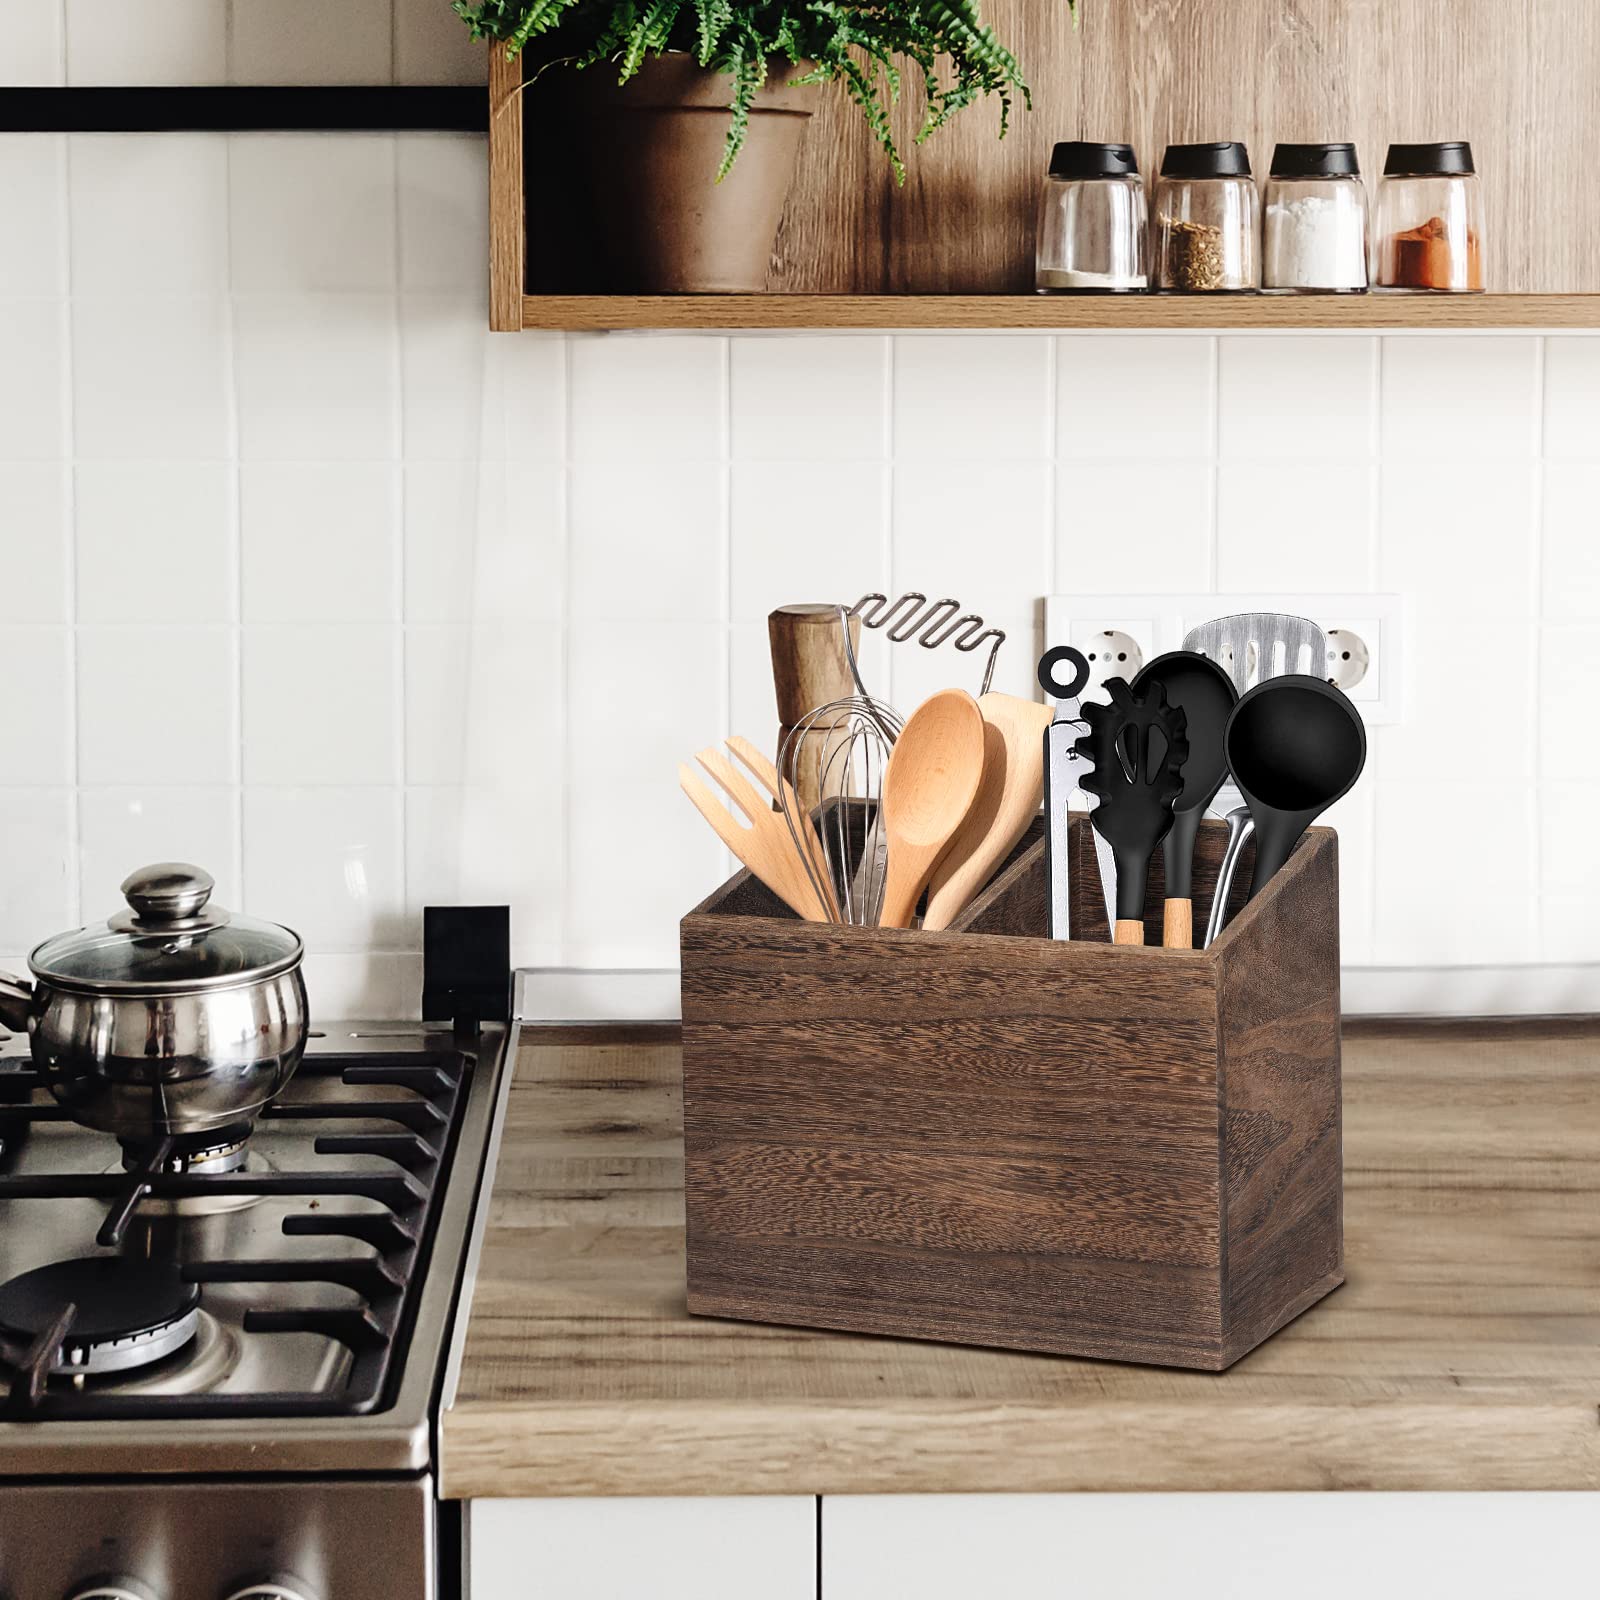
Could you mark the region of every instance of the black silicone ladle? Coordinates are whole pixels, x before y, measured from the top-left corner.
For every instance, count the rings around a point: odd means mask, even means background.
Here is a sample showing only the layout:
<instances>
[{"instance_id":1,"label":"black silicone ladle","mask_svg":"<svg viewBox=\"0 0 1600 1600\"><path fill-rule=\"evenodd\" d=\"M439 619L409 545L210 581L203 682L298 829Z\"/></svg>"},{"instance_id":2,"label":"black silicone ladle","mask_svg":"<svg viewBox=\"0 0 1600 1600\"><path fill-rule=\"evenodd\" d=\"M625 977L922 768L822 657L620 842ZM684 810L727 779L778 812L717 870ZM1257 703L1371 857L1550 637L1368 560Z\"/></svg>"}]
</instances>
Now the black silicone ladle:
<instances>
[{"instance_id":1,"label":"black silicone ladle","mask_svg":"<svg viewBox=\"0 0 1600 1600\"><path fill-rule=\"evenodd\" d=\"M1168 704L1183 709L1188 753L1181 770L1183 786L1173 803L1173 822L1162 846L1165 878L1164 945L1169 948L1192 948L1192 865L1200 821L1228 775L1224 738L1229 718L1239 697L1230 674L1215 661L1194 651L1181 650L1159 655L1142 668L1132 682L1136 693L1157 682L1162 686Z\"/></svg>"},{"instance_id":2,"label":"black silicone ladle","mask_svg":"<svg viewBox=\"0 0 1600 1600\"><path fill-rule=\"evenodd\" d=\"M1250 897L1254 897L1283 865L1308 826L1356 783L1366 759L1366 731L1357 709L1339 689L1318 678L1290 674L1261 681L1241 697L1228 723L1225 740L1228 765L1254 820L1256 853Z\"/></svg>"}]
</instances>

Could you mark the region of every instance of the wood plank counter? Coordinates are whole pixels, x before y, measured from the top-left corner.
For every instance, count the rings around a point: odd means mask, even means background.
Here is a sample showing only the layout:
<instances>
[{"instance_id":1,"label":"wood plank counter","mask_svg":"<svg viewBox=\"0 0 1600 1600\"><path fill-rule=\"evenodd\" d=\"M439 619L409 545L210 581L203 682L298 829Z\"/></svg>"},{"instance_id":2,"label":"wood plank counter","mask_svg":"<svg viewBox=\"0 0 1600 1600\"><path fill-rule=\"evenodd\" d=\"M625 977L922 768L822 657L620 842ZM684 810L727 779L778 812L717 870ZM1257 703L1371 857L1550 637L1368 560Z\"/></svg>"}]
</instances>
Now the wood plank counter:
<instances>
[{"instance_id":1,"label":"wood plank counter","mask_svg":"<svg viewBox=\"0 0 1600 1600\"><path fill-rule=\"evenodd\" d=\"M1600 1021L1349 1028L1345 1045L1346 1285L1227 1373L1213 1375L694 1319L684 1312L679 1057L672 1030L527 1031L509 1107L456 1403L442 1420L442 1488L447 1497L1002 1491L1600 1489Z\"/></svg>"}]
</instances>

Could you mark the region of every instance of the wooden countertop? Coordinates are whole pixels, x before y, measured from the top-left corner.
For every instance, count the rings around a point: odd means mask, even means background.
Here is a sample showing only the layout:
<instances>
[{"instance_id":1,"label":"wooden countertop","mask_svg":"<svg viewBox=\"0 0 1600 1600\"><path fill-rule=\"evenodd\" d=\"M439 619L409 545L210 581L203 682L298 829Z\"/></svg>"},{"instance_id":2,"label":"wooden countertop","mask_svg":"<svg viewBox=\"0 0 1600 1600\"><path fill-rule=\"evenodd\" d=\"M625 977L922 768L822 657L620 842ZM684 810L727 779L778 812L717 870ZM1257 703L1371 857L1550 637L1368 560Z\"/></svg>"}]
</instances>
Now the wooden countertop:
<instances>
[{"instance_id":1,"label":"wooden countertop","mask_svg":"<svg viewBox=\"0 0 1600 1600\"><path fill-rule=\"evenodd\" d=\"M1349 1028L1345 1044L1346 1285L1225 1374L1211 1375L689 1318L684 1309L679 1058L672 1030L527 1031L510 1101L457 1399L442 1421L442 1492L453 1498L496 1496L1121 1490L1424 1489L1598 1489L1600 1477L1600 1021Z\"/></svg>"}]
</instances>

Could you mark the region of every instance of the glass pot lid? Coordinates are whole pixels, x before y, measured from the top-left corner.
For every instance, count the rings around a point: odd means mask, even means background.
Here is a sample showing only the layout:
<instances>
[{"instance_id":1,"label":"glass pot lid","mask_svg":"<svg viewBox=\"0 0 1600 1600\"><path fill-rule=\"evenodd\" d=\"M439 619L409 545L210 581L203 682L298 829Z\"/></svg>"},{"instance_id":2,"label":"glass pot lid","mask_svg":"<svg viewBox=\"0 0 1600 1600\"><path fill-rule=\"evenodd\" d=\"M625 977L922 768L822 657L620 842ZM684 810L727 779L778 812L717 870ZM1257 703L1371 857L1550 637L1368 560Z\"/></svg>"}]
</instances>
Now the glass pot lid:
<instances>
[{"instance_id":1,"label":"glass pot lid","mask_svg":"<svg viewBox=\"0 0 1600 1600\"><path fill-rule=\"evenodd\" d=\"M103 922L47 939L33 951L29 964L36 979L76 990L125 993L173 993L239 984L270 977L297 964L302 954L302 942L294 932L279 925L236 915L209 901L215 880L200 867L170 861L140 868L120 885L128 905Z\"/></svg>"}]
</instances>

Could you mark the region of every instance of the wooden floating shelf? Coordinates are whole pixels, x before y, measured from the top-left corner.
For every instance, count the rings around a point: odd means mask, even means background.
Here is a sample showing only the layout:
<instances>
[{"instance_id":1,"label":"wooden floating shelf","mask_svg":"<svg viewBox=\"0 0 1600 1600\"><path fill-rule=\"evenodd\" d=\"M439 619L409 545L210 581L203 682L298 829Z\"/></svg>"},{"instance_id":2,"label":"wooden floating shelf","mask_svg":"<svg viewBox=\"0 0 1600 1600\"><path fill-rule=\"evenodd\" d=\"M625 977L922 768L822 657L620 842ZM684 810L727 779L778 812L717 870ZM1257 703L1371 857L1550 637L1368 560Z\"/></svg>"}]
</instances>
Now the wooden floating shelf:
<instances>
[{"instance_id":1,"label":"wooden floating shelf","mask_svg":"<svg viewBox=\"0 0 1600 1600\"><path fill-rule=\"evenodd\" d=\"M1567 157L1600 145L1600 6L1593 0L1543 0L1519 7L1500 0L1452 0L1444 6L1382 4L1382 0L1183 0L1081 0L1076 10L1042 0L985 0L985 15L1026 64L1035 107L1000 141L995 106L971 107L916 151L905 187L898 187L863 118L842 91L825 93L806 133L763 295L662 297L585 293L603 280L586 253L583 208L564 210L563 153L574 134L557 105L523 89L522 65L490 50L490 325L501 330L718 329L1600 329L1600 195L1583 161ZM1148 176L1170 141L1244 138L1264 178L1276 141L1355 139L1371 187L1390 142L1465 137L1473 142L1484 192L1487 295L1035 297L1032 290L1036 204L1054 140L1074 136L1132 141ZM914 88L892 118L902 147L910 149L922 110Z\"/></svg>"},{"instance_id":2,"label":"wooden floating shelf","mask_svg":"<svg viewBox=\"0 0 1600 1600\"><path fill-rule=\"evenodd\" d=\"M846 295L765 294L688 296L524 296L520 303L520 328L568 331L798 329L925 330L985 329L1038 331L1204 329L1223 330L1325 330L1600 329L1600 294L1537 294L1301 296L1290 295L1085 297L1012 295Z\"/></svg>"}]
</instances>

